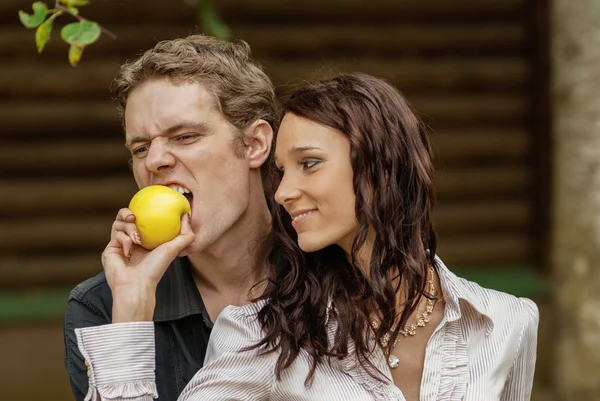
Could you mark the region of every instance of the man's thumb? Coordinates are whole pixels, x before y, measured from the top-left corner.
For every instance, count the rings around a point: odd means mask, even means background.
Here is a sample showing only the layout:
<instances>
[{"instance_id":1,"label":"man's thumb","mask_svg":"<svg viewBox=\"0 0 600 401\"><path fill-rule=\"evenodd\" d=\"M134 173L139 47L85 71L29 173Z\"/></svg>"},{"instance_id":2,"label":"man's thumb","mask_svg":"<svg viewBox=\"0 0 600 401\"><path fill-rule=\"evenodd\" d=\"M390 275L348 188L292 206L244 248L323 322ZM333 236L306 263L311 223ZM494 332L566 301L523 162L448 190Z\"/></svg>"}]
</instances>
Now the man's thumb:
<instances>
[{"instance_id":1,"label":"man's thumb","mask_svg":"<svg viewBox=\"0 0 600 401\"><path fill-rule=\"evenodd\" d=\"M181 227L179 235L172 240L165 243L159 246L158 248L165 248L161 251L165 252L165 256L172 260L176 258L180 253L194 241L195 237L190 224L191 219L190 215L186 214L181 217Z\"/></svg>"}]
</instances>

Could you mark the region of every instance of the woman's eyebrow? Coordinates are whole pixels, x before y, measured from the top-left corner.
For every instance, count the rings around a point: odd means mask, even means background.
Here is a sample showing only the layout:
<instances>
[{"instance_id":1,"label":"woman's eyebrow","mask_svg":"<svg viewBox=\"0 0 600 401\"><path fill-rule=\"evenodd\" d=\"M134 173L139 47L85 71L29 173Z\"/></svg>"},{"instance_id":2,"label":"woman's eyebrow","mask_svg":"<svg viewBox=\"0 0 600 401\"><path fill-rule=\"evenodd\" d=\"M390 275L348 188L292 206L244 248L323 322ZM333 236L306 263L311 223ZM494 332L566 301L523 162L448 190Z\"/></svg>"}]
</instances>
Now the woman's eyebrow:
<instances>
[{"instance_id":1,"label":"woman's eyebrow","mask_svg":"<svg viewBox=\"0 0 600 401\"><path fill-rule=\"evenodd\" d=\"M304 152L304 151L313 150L320 150L322 151L324 149L314 146L296 146L289 149L288 152L289 155L292 155Z\"/></svg>"}]
</instances>

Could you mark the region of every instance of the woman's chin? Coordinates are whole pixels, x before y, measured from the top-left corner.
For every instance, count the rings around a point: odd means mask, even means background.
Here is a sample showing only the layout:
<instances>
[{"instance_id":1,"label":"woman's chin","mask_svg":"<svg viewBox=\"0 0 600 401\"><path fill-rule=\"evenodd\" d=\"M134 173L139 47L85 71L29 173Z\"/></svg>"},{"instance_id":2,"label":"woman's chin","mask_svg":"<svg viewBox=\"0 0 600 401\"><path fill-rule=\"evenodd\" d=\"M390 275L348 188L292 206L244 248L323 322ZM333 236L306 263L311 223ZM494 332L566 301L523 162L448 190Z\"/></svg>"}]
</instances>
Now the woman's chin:
<instances>
[{"instance_id":1,"label":"woman's chin","mask_svg":"<svg viewBox=\"0 0 600 401\"><path fill-rule=\"evenodd\" d=\"M316 241L306 238L299 237L298 240L298 245L301 250L308 253L318 251L326 247L327 245L322 243L321 241Z\"/></svg>"}]
</instances>

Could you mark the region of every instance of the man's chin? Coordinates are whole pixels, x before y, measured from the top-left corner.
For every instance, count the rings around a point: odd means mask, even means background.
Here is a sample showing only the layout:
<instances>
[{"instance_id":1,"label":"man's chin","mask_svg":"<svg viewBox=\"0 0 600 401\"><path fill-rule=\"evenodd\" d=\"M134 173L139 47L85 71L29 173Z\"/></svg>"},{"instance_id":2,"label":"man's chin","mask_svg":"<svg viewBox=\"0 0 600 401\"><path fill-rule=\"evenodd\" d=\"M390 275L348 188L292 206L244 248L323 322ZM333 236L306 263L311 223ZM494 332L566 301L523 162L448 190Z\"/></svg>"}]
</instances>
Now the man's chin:
<instances>
[{"instance_id":1,"label":"man's chin","mask_svg":"<svg viewBox=\"0 0 600 401\"><path fill-rule=\"evenodd\" d=\"M192 254L202 252L201 245L199 246L198 238L197 237L194 241L181 251L178 255L178 257L184 257L189 256Z\"/></svg>"},{"instance_id":2,"label":"man's chin","mask_svg":"<svg viewBox=\"0 0 600 401\"><path fill-rule=\"evenodd\" d=\"M193 253L190 248L191 248L191 245L182 250L178 255L178 257L186 257Z\"/></svg>"}]
</instances>

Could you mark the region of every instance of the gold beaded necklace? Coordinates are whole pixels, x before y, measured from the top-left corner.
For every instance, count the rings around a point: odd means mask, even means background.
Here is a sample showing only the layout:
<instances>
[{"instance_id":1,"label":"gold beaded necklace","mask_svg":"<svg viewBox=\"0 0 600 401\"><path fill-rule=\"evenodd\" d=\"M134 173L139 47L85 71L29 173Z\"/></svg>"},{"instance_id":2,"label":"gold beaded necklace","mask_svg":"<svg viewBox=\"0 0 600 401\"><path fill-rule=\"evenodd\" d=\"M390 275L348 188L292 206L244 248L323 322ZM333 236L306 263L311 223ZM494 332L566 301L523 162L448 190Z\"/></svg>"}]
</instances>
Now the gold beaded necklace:
<instances>
[{"instance_id":1,"label":"gold beaded necklace","mask_svg":"<svg viewBox=\"0 0 600 401\"><path fill-rule=\"evenodd\" d=\"M405 326L404 330L399 331L404 337L413 336L416 334L417 327L423 327L430 321L429 317L433 311L437 294L434 282L434 270L432 265L430 263L429 270L429 293L432 298L427 298L425 310L417 320L416 324L409 325ZM398 367L400 362L399 358L391 353L392 351L400 340L400 336L397 337L391 347L389 345L389 341L395 328L393 328L380 338L380 344L385 355L388 359L388 366L393 369ZM376 318L371 321L372 328L376 330L380 327L380 323Z\"/></svg>"}]
</instances>

